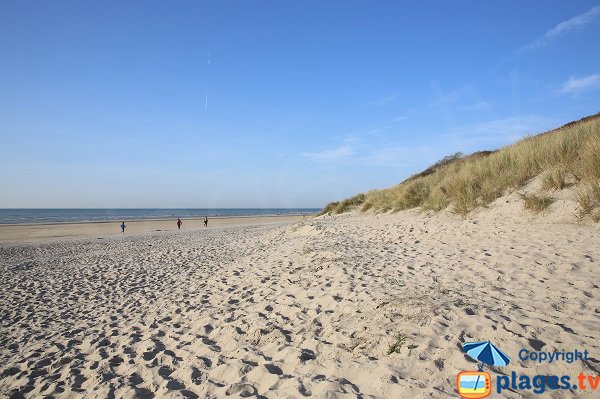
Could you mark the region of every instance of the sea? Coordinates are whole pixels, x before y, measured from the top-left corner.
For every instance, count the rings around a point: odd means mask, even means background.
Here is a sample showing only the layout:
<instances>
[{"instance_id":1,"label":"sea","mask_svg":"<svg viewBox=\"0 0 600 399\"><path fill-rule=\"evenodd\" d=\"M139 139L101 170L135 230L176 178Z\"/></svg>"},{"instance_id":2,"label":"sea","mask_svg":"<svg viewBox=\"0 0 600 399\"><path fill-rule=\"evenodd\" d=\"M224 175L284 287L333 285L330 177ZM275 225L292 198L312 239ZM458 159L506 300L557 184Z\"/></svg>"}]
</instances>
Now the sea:
<instances>
[{"instance_id":1,"label":"sea","mask_svg":"<svg viewBox=\"0 0 600 399\"><path fill-rule=\"evenodd\" d=\"M215 209L201 208L191 209L165 208L143 209L129 209L0 209L0 224L62 223L67 222L99 222L122 221L145 219L158 219L204 217L264 216L271 215L296 215L317 213L321 209L313 208L235 208Z\"/></svg>"}]
</instances>

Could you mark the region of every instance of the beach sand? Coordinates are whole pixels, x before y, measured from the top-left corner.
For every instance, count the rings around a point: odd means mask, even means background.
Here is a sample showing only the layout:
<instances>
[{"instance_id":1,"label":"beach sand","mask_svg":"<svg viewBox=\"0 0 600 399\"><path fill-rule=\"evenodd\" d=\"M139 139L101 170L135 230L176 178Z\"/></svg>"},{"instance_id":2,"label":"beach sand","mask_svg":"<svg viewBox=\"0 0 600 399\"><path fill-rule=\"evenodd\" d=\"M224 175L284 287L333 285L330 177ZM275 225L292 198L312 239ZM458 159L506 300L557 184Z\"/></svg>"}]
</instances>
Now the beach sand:
<instances>
[{"instance_id":1,"label":"beach sand","mask_svg":"<svg viewBox=\"0 0 600 399\"><path fill-rule=\"evenodd\" d=\"M183 398L265 397L272 398L456 398L456 375L460 370L477 370L477 364L461 352L460 345L466 341L490 340L512 358L510 366L493 368L493 376L512 373L570 375L574 383L578 373L600 375L600 304L598 298L598 265L600 261L600 230L597 225L579 225L532 218L502 217L502 209L514 216L510 201L495 213L477 212L465 219L444 213L433 216L412 211L380 215L353 213L294 221L280 219L272 223L218 226L173 232L174 222L164 225L171 230L138 232L132 222L124 237L114 225L107 236L95 231L76 237L0 244L1 276L0 395L33 397L82 398ZM524 348L533 351L589 350L589 360L543 364L519 359L518 352ZM542 397L571 398L574 391L551 391L537 396L531 391L505 391L502 398ZM598 391L577 391L577 398L598 398Z\"/></svg>"},{"instance_id":2,"label":"beach sand","mask_svg":"<svg viewBox=\"0 0 600 399\"><path fill-rule=\"evenodd\" d=\"M75 238L94 237L102 238L121 235L121 221L105 222L59 223L41 224L0 224L0 242L19 242L46 239ZM216 227L250 225L278 222L293 222L303 220L305 216L272 215L274 216L209 217L208 228ZM125 235L134 235L142 233L161 231L177 231L176 219L158 219L154 220L141 220L125 221L126 226ZM203 218L181 218L183 223L181 231L193 231L203 229Z\"/></svg>"}]
</instances>

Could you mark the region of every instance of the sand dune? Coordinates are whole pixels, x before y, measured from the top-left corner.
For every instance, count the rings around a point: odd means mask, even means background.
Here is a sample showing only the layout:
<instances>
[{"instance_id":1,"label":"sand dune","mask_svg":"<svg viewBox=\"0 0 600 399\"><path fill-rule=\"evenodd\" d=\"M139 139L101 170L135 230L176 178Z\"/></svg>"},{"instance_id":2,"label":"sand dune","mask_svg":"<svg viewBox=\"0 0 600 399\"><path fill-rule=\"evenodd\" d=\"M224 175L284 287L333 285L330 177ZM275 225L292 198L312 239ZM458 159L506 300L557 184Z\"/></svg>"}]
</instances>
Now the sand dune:
<instances>
[{"instance_id":1,"label":"sand dune","mask_svg":"<svg viewBox=\"0 0 600 399\"><path fill-rule=\"evenodd\" d=\"M7 243L0 245L1 277L0 394L17 397L135 397L398 398L455 398L455 375L462 370L474 370L477 366L458 349L463 341L491 340L513 358L510 371L533 374L600 374L600 309L598 283L600 228L592 226L496 219L485 213L465 219L442 214L431 217L410 210L391 215L348 214L310 219L295 223L222 227L177 233L157 232L122 237L63 239L39 243ZM588 349L592 356L587 362L540 365L516 357L521 348L548 350ZM535 396L530 390L524 397L572 397L574 392L558 391ZM523 393L504 391L504 397L521 398ZM597 397L594 391L586 391L577 397Z\"/></svg>"}]
</instances>

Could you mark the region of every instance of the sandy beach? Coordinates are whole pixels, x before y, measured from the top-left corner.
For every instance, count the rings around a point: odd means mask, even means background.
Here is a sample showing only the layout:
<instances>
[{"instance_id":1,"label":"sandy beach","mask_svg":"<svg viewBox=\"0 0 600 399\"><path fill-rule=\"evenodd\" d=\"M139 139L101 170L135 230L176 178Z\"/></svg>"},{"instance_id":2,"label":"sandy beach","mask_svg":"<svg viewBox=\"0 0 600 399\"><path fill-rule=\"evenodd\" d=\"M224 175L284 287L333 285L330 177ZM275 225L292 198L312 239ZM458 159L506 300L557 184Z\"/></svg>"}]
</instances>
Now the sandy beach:
<instances>
[{"instance_id":1,"label":"sandy beach","mask_svg":"<svg viewBox=\"0 0 600 399\"><path fill-rule=\"evenodd\" d=\"M42 223L30 224L0 224L0 243L7 242L15 242L49 240L65 238L77 238L96 237L100 239L117 236L121 236L120 222L110 221L112 222L51 223L47 224ZM252 225L269 223L294 222L302 220L304 216L274 215L270 216L213 217L210 218L208 228L230 226ZM178 231L175 219L157 219L155 220L140 220L126 221L126 236L151 232ZM203 230L203 218L181 218L183 224L179 232Z\"/></svg>"},{"instance_id":2,"label":"sandy beach","mask_svg":"<svg viewBox=\"0 0 600 399\"><path fill-rule=\"evenodd\" d=\"M493 217L486 211L464 219L448 214L430 216L411 211L380 215L353 213L294 221L287 219L258 224L222 225L183 231L158 231L119 235L60 238L44 241L0 244L1 268L0 306L2 310L0 353L0 394L5 397L107 398L159 397L186 398L256 397L277 398L456 398L456 374L462 370L475 370L477 365L459 349L464 341L491 340L513 358L510 371L532 374L600 374L600 311L597 264L600 260L600 230L595 226ZM591 357L584 362L543 364L517 358L520 349L549 351L588 350ZM573 390L538 394L505 390L502 397L573 397ZM597 391L580 391L577 397L597 398Z\"/></svg>"},{"instance_id":3,"label":"sandy beach","mask_svg":"<svg viewBox=\"0 0 600 399\"><path fill-rule=\"evenodd\" d=\"M95 2L94 1L0 1L0 345L0 399L539 399L600 399L600 51L600 1L527 2L273 1Z\"/></svg>"}]
</instances>

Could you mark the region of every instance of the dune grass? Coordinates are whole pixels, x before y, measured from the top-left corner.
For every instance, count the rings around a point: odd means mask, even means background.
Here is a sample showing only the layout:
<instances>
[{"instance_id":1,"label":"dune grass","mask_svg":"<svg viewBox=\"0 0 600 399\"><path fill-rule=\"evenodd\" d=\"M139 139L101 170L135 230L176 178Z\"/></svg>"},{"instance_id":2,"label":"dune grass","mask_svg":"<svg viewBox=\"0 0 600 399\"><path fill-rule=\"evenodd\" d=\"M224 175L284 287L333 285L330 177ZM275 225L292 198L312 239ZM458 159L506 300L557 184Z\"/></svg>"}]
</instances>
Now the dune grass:
<instances>
[{"instance_id":1,"label":"dune grass","mask_svg":"<svg viewBox=\"0 0 600 399\"><path fill-rule=\"evenodd\" d=\"M576 191L576 199L578 203L578 207L576 215L578 219L583 219L586 215L590 215L595 222L600 221L600 181L585 184Z\"/></svg>"},{"instance_id":2,"label":"dune grass","mask_svg":"<svg viewBox=\"0 0 600 399\"><path fill-rule=\"evenodd\" d=\"M547 191L550 190L554 190L558 191L561 190L567 186L567 179L568 177L566 171L559 167L548 171L543 175L542 185L542 189Z\"/></svg>"},{"instance_id":3,"label":"dune grass","mask_svg":"<svg viewBox=\"0 0 600 399\"><path fill-rule=\"evenodd\" d=\"M519 194L523 200L524 208L532 211L538 213L543 211L549 207L555 200L555 199L547 195L543 194L538 195L534 194Z\"/></svg>"},{"instance_id":4,"label":"dune grass","mask_svg":"<svg viewBox=\"0 0 600 399\"><path fill-rule=\"evenodd\" d=\"M326 207L322 210L320 214L340 214L346 212L359 206L363 204L366 198L365 194L361 193L351 198L341 201L332 202L326 205Z\"/></svg>"},{"instance_id":5,"label":"dune grass","mask_svg":"<svg viewBox=\"0 0 600 399\"><path fill-rule=\"evenodd\" d=\"M378 212L397 211L418 207L428 210L439 211L447 209L464 216L477 207L488 205L496 199L523 186L531 179L542 174L542 189L547 190L560 190L567 186L567 181L572 181L582 187L577 198L582 216L600 214L600 138L600 113L548 132L522 139L514 144L493 152L487 151L465 156L455 154L442 160L426 170L390 188L370 191L340 202L328 204L322 213L341 213L358 206L363 210L372 210ZM528 208L536 211L541 206L549 206L549 196L542 195L537 198L538 204Z\"/></svg>"}]
</instances>

